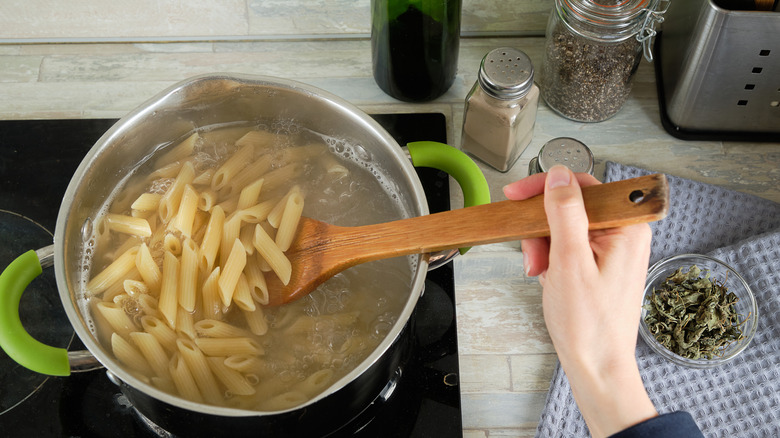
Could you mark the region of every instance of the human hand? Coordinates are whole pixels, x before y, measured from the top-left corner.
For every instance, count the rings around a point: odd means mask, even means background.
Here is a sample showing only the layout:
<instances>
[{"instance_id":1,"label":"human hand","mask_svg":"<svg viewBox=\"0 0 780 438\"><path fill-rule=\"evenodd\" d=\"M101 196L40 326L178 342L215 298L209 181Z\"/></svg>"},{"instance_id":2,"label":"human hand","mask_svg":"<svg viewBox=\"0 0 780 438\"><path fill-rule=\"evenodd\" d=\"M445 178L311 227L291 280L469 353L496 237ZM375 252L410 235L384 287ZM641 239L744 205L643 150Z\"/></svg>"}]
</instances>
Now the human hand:
<instances>
[{"instance_id":1,"label":"human hand","mask_svg":"<svg viewBox=\"0 0 780 438\"><path fill-rule=\"evenodd\" d=\"M565 166L555 166L546 174L536 174L506 186L504 192L508 199L520 200L544 193L544 204L551 232L550 238L525 239L521 244L526 275L538 276L543 288L543 309L545 322L562 366L571 384L574 396L593 436L605 436L657 415L642 383L635 357L636 341L644 286L650 251L651 232L647 223L606 230L588 231L588 221L580 188L600 183L588 174L574 174Z\"/></svg>"}]
</instances>

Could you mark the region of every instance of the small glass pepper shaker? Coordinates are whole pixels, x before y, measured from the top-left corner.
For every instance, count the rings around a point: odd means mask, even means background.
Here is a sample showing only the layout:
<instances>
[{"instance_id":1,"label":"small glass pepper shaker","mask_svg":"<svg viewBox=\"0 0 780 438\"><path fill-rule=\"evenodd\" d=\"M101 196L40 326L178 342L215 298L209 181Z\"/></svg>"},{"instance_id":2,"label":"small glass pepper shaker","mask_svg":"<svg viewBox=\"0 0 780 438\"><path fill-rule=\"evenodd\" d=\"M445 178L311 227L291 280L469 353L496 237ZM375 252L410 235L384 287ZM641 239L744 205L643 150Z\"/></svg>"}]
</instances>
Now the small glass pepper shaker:
<instances>
[{"instance_id":1,"label":"small glass pepper shaker","mask_svg":"<svg viewBox=\"0 0 780 438\"><path fill-rule=\"evenodd\" d=\"M498 48L486 54L481 63L478 75L478 79L467 96L465 102L461 149L466 152L502 172L508 172L532 139L539 97L539 89L534 83L534 69L530 59L523 51L513 48Z\"/></svg>"}]
</instances>

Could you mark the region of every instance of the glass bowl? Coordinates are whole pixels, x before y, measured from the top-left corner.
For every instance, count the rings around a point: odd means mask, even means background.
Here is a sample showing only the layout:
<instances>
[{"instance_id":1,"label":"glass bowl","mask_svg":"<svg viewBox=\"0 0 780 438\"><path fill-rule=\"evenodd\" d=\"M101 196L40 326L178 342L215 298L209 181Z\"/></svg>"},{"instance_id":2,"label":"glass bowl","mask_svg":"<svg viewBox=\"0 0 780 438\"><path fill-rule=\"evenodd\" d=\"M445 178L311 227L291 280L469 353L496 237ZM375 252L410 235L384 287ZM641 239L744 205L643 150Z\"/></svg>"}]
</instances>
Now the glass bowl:
<instances>
[{"instance_id":1,"label":"glass bowl","mask_svg":"<svg viewBox=\"0 0 780 438\"><path fill-rule=\"evenodd\" d=\"M645 321L648 310L643 306L640 324L640 334L644 341L657 353L676 364L694 368L707 368L721 365L731 360L744 350L751 341L755 333L757 325L758 311L757 303L749 286L740 274L727 264L719 260L704 255L694 254L683 254L664 259L651 266L648 272L644 294L643 304L648 304L654 288L658 289L661 284L671 275L681 267L684 274L694 265L701 269L702 277L709 271L711 280L724 283L728 292L732 292L740 299L734 304L742 332L742 338L729 344L720 350L716 356L710 359L692 359L681 356L673 352L656 340Z\"/></svg>"}]
</instances>

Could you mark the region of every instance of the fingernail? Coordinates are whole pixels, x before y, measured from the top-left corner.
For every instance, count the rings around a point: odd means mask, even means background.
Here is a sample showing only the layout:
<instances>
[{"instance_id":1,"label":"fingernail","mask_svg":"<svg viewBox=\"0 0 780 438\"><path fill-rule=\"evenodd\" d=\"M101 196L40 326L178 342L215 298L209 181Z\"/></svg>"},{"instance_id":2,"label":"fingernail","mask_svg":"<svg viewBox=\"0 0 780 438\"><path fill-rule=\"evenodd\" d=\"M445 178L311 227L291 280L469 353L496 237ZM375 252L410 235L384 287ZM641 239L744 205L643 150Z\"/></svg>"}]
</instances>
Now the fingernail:
<instances>
[{"instance_id":1,"label":"fingernail","mask_svg":"<svg viewBox=\"0 0 780 438\"><path fill-rule=\"evenodd\" d=\"M555 165L548 171L547 182L548 188L555 188L559 187L568 186L571 182L571 173L568 168L562 165Z\"/></svg>"},{"instance_id":2,"label":"fingernail","mask_svg":"<svg viewBox=\"0 0 780 438\"><path fill-rule=\"evenodd\" d=\"M529 276L530 268L530 261L526 253L522 251L523 262L524 272L526 276Z\"/></svg>"}]
</instances>

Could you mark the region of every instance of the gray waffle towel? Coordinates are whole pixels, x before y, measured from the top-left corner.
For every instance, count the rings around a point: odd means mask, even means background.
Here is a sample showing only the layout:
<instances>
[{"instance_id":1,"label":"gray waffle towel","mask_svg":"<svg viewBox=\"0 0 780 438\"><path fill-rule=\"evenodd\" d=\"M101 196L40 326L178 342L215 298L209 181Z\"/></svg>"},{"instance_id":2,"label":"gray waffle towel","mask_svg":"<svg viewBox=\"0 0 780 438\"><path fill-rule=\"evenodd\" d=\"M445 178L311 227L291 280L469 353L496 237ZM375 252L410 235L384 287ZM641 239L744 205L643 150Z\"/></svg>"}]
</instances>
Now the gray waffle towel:
<instances>
[{"instance_id":1,"label":"gray waffle towel","mask_svg":"<svg viewBox=\"0 0 780 438\"><path fill-rule=\"evenodd\" d=\"M712 369L698 370L678 366L657 355L639 337L637 349L637 359L643 380L653 402L661 413L683 410L690 412L706 437L780 437L780 205L765 199L669 175L671 205L668 217L650 225L654 231L650 264L668 256L684 253L704 253L725 261L741 273L753 290L759 306L759 317L756 334L748 348L726 365ZM537 437L586 437L589 433L573 398L567 378L558 364L556 369L536 433ZM608 182L650 174L648 170L607 162L604 180Z\"/></svg>"}]
</instances>

